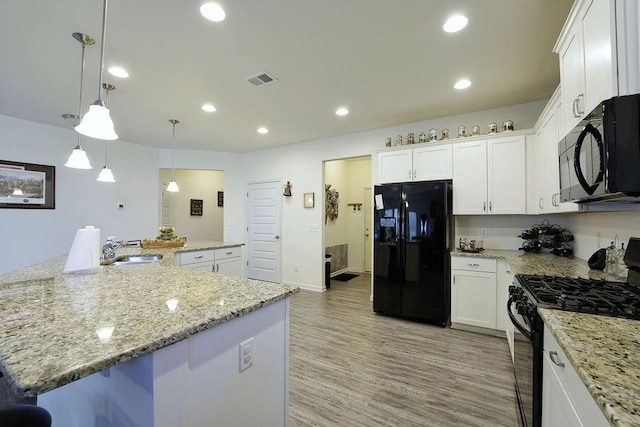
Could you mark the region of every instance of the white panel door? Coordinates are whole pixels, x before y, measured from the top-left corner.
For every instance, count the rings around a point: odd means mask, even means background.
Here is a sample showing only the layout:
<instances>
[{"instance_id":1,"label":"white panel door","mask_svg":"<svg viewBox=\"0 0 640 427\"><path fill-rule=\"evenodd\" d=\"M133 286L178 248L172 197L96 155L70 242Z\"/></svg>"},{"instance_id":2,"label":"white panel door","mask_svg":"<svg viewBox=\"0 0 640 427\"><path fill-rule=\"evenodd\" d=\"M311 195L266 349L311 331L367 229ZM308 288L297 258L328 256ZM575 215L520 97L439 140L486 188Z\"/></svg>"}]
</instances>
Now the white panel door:
<instances>
[{"instance_id":1,"label":"white panel door","mask_svg":"<svg viewBox=\"0 0 640 427\"><path fill-rule=\"evenodd\" d=\"M453 213L459 215L474 215L487 213L487 166L486 141L481 140L461 143L455 143L453 146Z\"/></svg>"},{"instance_id":2,"label":"white panel door","mask_svg":"<svg viewBox=\"0 0 640 427\"><path fill-rule=\"evenodd\" d=\"M247 266L247 278L281 283L281 244L280 235L281 229L282 181L276 180L248 183L247 196Z\"/></svg>"},{"instance_id":3,"label":"white panel door","mask_svg":"<svg viewBox=\"0 0 640 427\"><path fill-rule=\"evenodd\" d=\"M512 138L501 138L494 140L489 140L487 144L488 174L488 214L526 214L526 173L525 142L524 135Z\"/></svg>"},{"instance_id":4,"label":"white panel door","mask_svg":"<svg viewBox=\"0 0 640 427\"><path fill-rule=\"evenodd\" d=\"M441 143L436 145L417 148L413 150L414 181L426 181L452 179L452 145L449 143Z\"/></svg>"},{"instance_id":5,"label":"white panel door","mask_svg":"<svg viewBox=\"0 0 640 427\"><path fill-rule=\"evenodd\" d=\"M398 150L384 151L378 153L378 182L381 184L388 183L407 182L412 181L413 177L412 160L412 149L400 149Z\"/></svg>"}]
</instances>

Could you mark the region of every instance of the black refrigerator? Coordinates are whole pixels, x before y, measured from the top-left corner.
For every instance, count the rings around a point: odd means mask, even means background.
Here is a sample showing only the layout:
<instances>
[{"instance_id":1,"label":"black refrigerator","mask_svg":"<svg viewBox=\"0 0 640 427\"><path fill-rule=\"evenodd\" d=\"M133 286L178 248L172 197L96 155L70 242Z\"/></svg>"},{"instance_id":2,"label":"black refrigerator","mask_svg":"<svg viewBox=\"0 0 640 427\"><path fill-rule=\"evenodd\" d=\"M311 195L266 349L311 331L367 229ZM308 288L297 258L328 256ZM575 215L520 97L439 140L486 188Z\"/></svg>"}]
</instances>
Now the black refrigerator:
<instances>
[{"instance_id":1,"label":"black refrigerator","mask_svg":"<svg viewBox=\"0 0 640 427\"><path fill-rule=\"evenodd\" d=\"M433 181L418 183L375 185L374 198L374 276L373 309L378 313L446 326L450 317L450 253L454 236L452 210L451 181Z\"/></svg>"}]
</instances>

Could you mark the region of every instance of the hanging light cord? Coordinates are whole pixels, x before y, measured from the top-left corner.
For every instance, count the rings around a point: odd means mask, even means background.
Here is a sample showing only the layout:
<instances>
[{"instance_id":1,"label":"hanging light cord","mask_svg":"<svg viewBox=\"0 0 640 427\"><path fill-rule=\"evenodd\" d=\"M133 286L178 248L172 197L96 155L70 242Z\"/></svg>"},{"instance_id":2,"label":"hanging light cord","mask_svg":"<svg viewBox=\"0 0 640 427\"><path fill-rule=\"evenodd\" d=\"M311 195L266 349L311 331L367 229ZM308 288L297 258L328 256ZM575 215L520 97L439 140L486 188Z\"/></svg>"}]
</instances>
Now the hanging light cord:
<instances>
[{"instance_id":1,"label":"hanging light cord","mask_svg":"<svg viewBox=\"0 0 640 427\"><path fill-rule=\"evenodd\" d=\"M79 97L78 120L79 124L82 118L83 94L83 80L85 61L85 50L86 44L84 40L80 43L82 44L81 63L81 71L80 86ZM80 133L76 132L77 136L77 141L78 141L77 145L80 146Z\"/></svg>"},{"instance_id":2,"label":"hanging light cord","mask_svg":"<svg viewBox=\"0 0 640 427\"><path fill-rule=\"evenodd\" d=\"M172 134L172 179L175 180L175 131L175 127L176 123L172 123L172 129L173 127Z\"/></svg>"},{"instance_id":3,"label":"hanging light cord","mask_svg":"<svg viewBox=\"0 0 640 427\"><path fill-rule=\"evenodd\" d=\"M103 9L102 32L101 48L100 57L100 72L99 79L98 96L98 100L102 101L103 76L104 51L105 42L106 34L107 4L108 0L104 0L103 5Z\"/></svg>"}]
</instances>

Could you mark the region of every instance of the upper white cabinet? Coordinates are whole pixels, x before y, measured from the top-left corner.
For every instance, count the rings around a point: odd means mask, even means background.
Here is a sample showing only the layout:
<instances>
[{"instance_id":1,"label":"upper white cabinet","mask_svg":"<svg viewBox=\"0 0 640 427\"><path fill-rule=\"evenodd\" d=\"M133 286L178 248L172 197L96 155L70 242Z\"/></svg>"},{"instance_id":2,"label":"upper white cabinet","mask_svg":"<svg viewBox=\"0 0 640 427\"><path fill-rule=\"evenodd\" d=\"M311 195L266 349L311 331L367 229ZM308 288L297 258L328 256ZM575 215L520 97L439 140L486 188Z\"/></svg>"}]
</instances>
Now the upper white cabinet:
<instances>
[{"instance_id":1,"label":"upper white cabinet","mask_svg":"<svg viewBox=\"0 0 640 427\"><path fill-rule=\"evenodd\" d=\"M562 103L563 121L560 128L560 137L564 136L602 101L613 96L634 93L638 91L640 84L638 80L638 38L637 21L628 19L629 16L637 16L638 8L638 1L594 0L576 0L556 45L553 51L559 54L562 91Z\"/></svg>"},{"instance_id":2,"label":"upper white cabinet","mask_svg":"<svg viewBox=\"0 0 640 427\"><path fill-rule=\"evenodd\" d=\"M525 136L521 135L498 136L485 140L472 140L467 142L455 143L453 147L453 213L459 215L506 214L526 214L526 157Z\"/></svg>"},{"instance_id":3,"label":"upper white cabinet","mask_svg":"<svg viewBox=\"0 0 640 427\"><path fill-rule=\"evenodd\" d=\"M427 145L421 145L414 148L406 147L381 151L377 152L377 157L378 181L380 184L389 183L451 179L452 175L452 149L450 143L434 143Z\"/></svg>"},{"instance_id":4,"label":"upper white cabinet","mask_svg":"<svg viewBox=\"0 0 640 427\"><path fill-rule=\"evenodd\" d=\"M574 211L579 211L579 206L574 203L560 203L559 190L558 142L561 138L559 133L561 119L563 114L560 87L558 87L546 107L536 125L535 146L535 159L536 171L535 175L536 197L536 213L550 213Z\"/></svg>"}]
</instances>

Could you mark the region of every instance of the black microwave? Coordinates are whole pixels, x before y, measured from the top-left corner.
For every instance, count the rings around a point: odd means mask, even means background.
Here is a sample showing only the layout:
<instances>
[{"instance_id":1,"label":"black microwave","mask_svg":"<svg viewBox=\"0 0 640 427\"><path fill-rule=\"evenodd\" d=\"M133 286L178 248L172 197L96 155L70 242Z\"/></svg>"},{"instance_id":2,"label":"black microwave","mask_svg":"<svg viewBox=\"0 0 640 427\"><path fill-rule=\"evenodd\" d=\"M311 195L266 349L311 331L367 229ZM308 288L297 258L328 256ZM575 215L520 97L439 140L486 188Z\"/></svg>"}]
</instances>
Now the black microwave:
<instances>
[{"instance_id":1,"label":"black microwave","mask_svg":"<svg viewBox=\"0 0 640 427\"><path fill-rule=\"evenodd\" d=\"M564 202L574 202L583 203L601 201L627 203L640 203L640 94L615 97L604 101L559 142L558 148L559 158L560 200Z\"/></svg>"}]
</instances>

